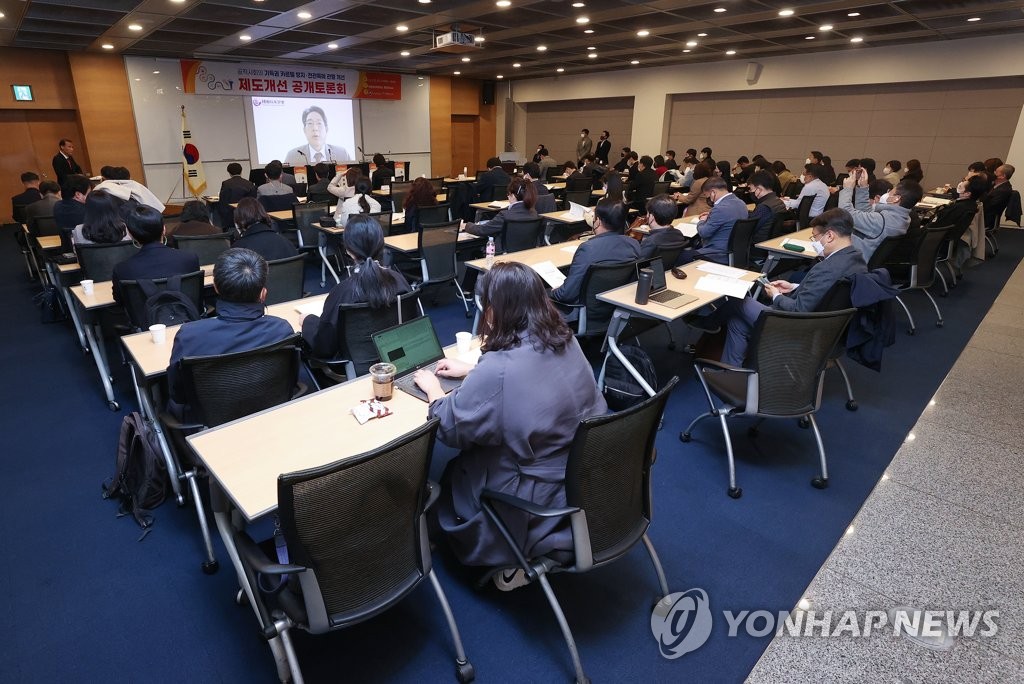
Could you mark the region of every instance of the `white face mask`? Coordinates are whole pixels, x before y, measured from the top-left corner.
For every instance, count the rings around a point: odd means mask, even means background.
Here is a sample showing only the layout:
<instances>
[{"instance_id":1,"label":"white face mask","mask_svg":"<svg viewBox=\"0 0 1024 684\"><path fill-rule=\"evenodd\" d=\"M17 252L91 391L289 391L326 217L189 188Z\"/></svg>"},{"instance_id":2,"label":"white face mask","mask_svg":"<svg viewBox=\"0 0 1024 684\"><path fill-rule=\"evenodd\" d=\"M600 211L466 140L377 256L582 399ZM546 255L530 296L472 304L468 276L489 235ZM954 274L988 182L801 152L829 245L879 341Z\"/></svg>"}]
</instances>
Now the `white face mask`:
<instances>
[{"instance_id":1,"label":"white face mask","mask_svg":"<svg viewBox=\"0 0 1024 684\"><path fill-rule=\"evenodd\" d=\"M879 204L887 204L888 202L889 193L887 192L882 195L881 195L879 200Z\"/></svg>"},{"instance_id":2,"label":"white face mask","mask_svg":"<svg viewBox=\"0 0 1024 684\"><path fill-rule=\"evenodd\" d=\"M817 241L811 241L811 244L816 253L818 257L824 256L824 245Z\"/></svg>"},{"instance_id":3,"label":"white face mask","mask_svg":"<svg viewBox=\"0 0 1024 684\"><path fill-rule=\"evenodd\" d=\"M806 158L805 160L805 164L810 164L812 163L812 159L810 158Z\"/></svg>"},{"instance_id":4,"label":"white face mask","mask_svg":"<svg viewBox=\"0 0 1024 684\"><path fill-rule=\"evenodd\" d=\"M707 155L703 152L698 155L699 160L703 160L705 159Z\"/></svg>"},{"instance_id":5,"label":"white face mask","mask_svg":"<svg viewBox=\"0 0 1024 684\"><path fill-rule=\"evenodd\" d=\"M962 181L957 185L956 190L958 194L963 194L966 190L967 186L966 182Z\"/></svg>"},{"instance_id":6,"label":"white face mask","mask_svg":"<svg viewBox=\"0 0 1024 684\"><path fill-rule=\"evenodd\" d=\"M580 137L582 138L586 137L586 134L581 132Z\"/></svg>"},{"instance_id":7,"label":"white face mask","mask_svg":"<svg viewBox=\"0 0 1024 684\"><path fill-rule=\"evenodd\" d=\"M892 171L891 167L885 166L887 167L884 167L883 172L886 176L887 175L893 172Z\"/></svg>"},{"instance_id":8,"label":"white face mask","mask_svg":"<svg viewBox=\"0 0 1024 684\"><path fill-rule=\"evenodd\" d=\"M802 183L806 183L806 179L805 175L801 175L798 180Z\"/></svg>"}]
</instances>

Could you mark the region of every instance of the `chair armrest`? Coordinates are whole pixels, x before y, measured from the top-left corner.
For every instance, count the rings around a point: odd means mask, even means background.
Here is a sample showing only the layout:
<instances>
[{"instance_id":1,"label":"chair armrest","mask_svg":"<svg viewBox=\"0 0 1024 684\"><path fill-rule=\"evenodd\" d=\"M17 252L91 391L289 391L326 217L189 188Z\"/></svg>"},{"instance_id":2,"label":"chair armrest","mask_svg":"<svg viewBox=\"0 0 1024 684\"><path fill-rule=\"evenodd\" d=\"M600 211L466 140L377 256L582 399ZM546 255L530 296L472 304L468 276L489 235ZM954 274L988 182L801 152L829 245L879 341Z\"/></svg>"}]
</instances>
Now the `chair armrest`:
<instances>
[{"instance_id":1,"label":"chair armrest","mask_svg":"<svg viewBox=\"0 0 1024 684\"><path fill-rule=\"evenodd\" d=\"M580 510L578 507L554 508L548 508L512 495L492 490L484 490L481 494L482 500L499 502L526 512L535 516L547 518L564 517L572 514Z\"/></svg>"},{"instance_id":2,"label":"chair armrest","mask_svg":"<svg viewBox=\"0 0 1024 684\"><path fill-rule=\"evenodd\" d=\"M242 560L250 567L258 573L266 575L280 575L305 572L306 567L293 564L282 564L274 562L266 556L262 549L256 544L246 532L241 531L235 534L236 547Z\"/></svg>"},{"instance_id":3,"label":"chair armrest","mask_svg":"<svg viewBox=\"0 0 1024 684\"><path fill-rule=\"evenodd\" d=\"M705 368L709 368L717 370L743 373L748 374L753 374L757 372L752 369L734 366L710 359L696 359L693 366L698 370Z\"/></svg>"},{"instance_id":4,"label":"chair armrest","mask_svg":"<svg viewBox=\"0 0 1024 684\"><path fill-rule=\"evenodd\" d=\"M171 430L182 432L194 430L202 430L207 427L201 424L187 423L181 423L175 416L165 411L159 414L159 419L161 423Z\"/></svg>"}]
</instances>

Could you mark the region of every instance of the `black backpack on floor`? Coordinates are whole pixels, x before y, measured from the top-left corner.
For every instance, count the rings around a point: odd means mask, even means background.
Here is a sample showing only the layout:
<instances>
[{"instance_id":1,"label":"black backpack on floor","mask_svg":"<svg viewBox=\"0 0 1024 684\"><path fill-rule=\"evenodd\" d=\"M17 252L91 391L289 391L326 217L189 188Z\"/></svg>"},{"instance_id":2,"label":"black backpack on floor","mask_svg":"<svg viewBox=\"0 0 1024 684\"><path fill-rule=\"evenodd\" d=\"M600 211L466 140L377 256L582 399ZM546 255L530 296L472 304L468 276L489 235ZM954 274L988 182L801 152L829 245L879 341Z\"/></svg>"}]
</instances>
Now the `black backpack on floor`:
<instances>
[{"instance_id":1,"label":"black backpack on floor","mask_svg":"<svg viewBox=\"0 0 1024 684\"><path fill-rule=\"evenodd\" d=\"M159 290L152 280L138 279L138 284L143 293L147 298L144 305L144 313L147 327L156 324L163 324L171 326L200 319L200 314L194 302L181 291L181 275L168 277L165 289Z\"/></svg>"},{"instance_id":2,"label":"black backpack on floor","mask_svg":"<svg viewBox=\"0 0 1024 684\"><path fill-rule=\"evenodd\" d=\"M142 415L136 411L123 418L118 444L114 476L103 484L103 498L117 498L120 503L118 518L130 514L145 531L139 539L141 541L148 533L154 521L151 511L163 503L170 490L170 481L165 462L160 450L156 434Z\"/></svg>"},{"instance_id":3,"label":"black backpack on floor","mask_svg":"<svg viewBox=\"0 0 1024 684\"><path fill-rule=\"evenodd\" d=\"M604 395L609 408L614 411L621 411L636 405L649 397L645 390L614 355L608 355L606 362L604 380ZM657 391L658 387L657 375L651 359L643 349L634 343L620 346L621 353L639 373L653 390Z\"/></svg>"}]
</instances>

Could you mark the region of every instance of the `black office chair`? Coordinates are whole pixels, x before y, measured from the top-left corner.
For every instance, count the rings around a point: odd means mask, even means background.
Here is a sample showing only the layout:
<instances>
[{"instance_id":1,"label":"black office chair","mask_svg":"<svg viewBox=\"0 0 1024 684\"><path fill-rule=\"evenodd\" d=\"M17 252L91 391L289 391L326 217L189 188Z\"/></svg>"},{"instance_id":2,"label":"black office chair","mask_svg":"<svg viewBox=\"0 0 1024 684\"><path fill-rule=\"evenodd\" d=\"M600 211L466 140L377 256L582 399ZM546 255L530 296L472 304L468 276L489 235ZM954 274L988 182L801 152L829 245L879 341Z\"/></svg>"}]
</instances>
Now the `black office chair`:
<instances>
[{"instance_id":1,"label":"black office chair","mask_svg":"<svg viewBox=\"0 0 1024 684\"><path fill-rule=\"evenodd\" d=\"M300 254L295 256L281 259L268 261L268 272L266 285L267 295L264 303L268 306L301 298L304 290L304 256Z\"/></svg>"},{"instance_id":2,"label":"black office chair","mask_svg":"<svg viewBox=\"0 0 1024 684\"><path fill-rule=\"evenodd\" d=\"M320 239L324 235L311 224L319 222L322 217L330 216L331 201L301 203L293 202L291 206L296 232L299 252L313 252L317 251Z\"/></svg>"},{"instance_id":3,"label":"black office chair","mask_svg":"<svg viewBox=\"0 0 1024 684\"><path fill-rule=\"evenodd\" d=\"M815 197L808 195L801 199L797 209L797 227L801 230L808 228L811 220L810 211Z\"/></svg>"},{"instance_id":4,"label":"black office chair","mask_svg":"<svg viewBox=\"0 0 1024 684\"><path fill-rule=\"evenodd\" d=\"M249 585L259 588L255 608L261 623L261 633L267 640L280 638L286 671L278 674L295 682L304 681L289 633L296 627L312 634L321 634L355 625L391 608L429 578L448 625L456 651L456 676L461 683L475 679L473 665L468 661L450 605L432 567L425 512L434 503L438 489L427 480L438 423L436 419L378 449L317 468L281 475L278 479L278 514L290 561L284 565L269 557L243 530L235 532L235 541Z\"/></svg>"},{"instance_id":5,"label":"black office chair","mask_svg":"<svg viewBox=\"0 0 1024 684\"><path fill-rule=\"evenodd\" d=\"M444 203L431 206L417 207L417 219L420 226L430 226L448 223L452 220L450 203Z\"/></svg>"},{"instance_id":6,"label":"black office chair","mask_svg":"<svg viewBox=\"0 0 1024 684\"><path fill-rule=\"evenodd\" d=\"M116 264L129 258L137 252L139 248L133 241L126 240L110 244L81 244L76 246L77 255L83 278L91 279L98 282L111 280L113 268Z\"/></svg>"},{"instance_id":7,"label":"black office chair","mask_svg":"<svg viewBox=\"0 0 1024 684\"><path fill-rule=\"evenodd\" d=\"M894 275L894 284L901 290L906 292L916 290L923 292L935 310L937 318L936 327L942 327L944 323L941 312L936 302L928 290L934 284L937 271L936 258L943 241L953 227L949 225L927 227L920 237L910 269L909 276L897 280ZM914 320L902 297L898 296L896 300L906 313L909 323L908 334L914 335L916 330Z\"/></svg>"},{"instance_id":8,"label":"black office chair","mask_svg":"<svg viewBox=\"0 0 1024 684\"><path fill-rule=\"evenodd\" d=\"M133 330L137 332L147 330L150 324L147 317L146 306L147 297L137 280L121 280L120 285L123 305ZM205 310L202 303L204 284L204 272L200 270L192 273L167 278L155 279L151 281L158 291L168 288L168 282L180 278L180 290L194 305L197 311L201 313Z\"/></svg>"},{"instance_id":9,"label":"black office chair","mask_svg":"<svg viewBox=\"0 0 1024 684\"><path fill-rule=\"evenodd\" d=\"M728 265L745 269L750 265L750 256L753 245L753 234L758 222L757 218L736 220L730 232L728 250Z\"/></svg>"},{"instance_id":10,"label":"black office chair","mask_svg":"<svg viewBox=\"0 0 1024 684\"><path fill-rule=\"evenodd\" d=\"M503 492L484 490L481 499L482 508L516 556L518 564L530 582L539 582L559 624L573 661L576 683L588 682L571 630L546 576L558 572L581 573L609 564L623 557L642 541L654 566L658 582L658 608L668 608L663 602L670 592L663 568L647 533L653 514L651 469L655 460L655 439L668 397L679 380L674 376L656 395L624 411L581 421L573 439L565 469L566 507L547 508ZM566 519L572 532L573 554L570 560L542 557L528 558L510 528L520 529L523 518L531 517Z\"/></svg>"},{"instance_id":11,"label":"black office chair","mask_svg":"<svg viewBox=\"0 0 1024 684\"><path fill-rule=\"evenodd\" d=\"M440 193L444 191L444 177L431 177L433 178L428 178L428 180L434 188L435 194Z\"/></svg>"},{"instance_id":12,"label":"black office chair","mask_svg":"<svg viewBox=\"0 0 1024 684\"><path fill-rule=\"evenodd\" d=\"M792 180L782 190L782 197L796 198L803 189L803 183L797 180Z\"/></svg>"},{"instance_id":13,"label":"black office chair","mask_svg":"<svg viewBox=\"0 0 1024 684\"><path fill-rule=\"evenodd\" d=\"M566 192L581 192L585 190L589 193L592 189L593 183L592 179L588 178L571 178L566 180L566 186L565 188Z\"/></svg>"},{"instance_id":14,"label":"black office chair","mask_svg":"<svg viewBox=\"0 0 1024 684\"><path fill-rule=\"evenodd\" d=\"M1015 215L1019 218L1021 206L1021 199L1019 191L1013 190L1010 194L1005 205L999 207L992 225L985 225L985 239L988 247L992 252L993 257L999 252L999 247L997 235L1001 227L1004 215ZM1021 226L1018 220L1017 225Z\"/></svg>"},{"instance_id":15,"label":"black office chair","mask_svg":"<svg viewBox=\"0 0 1024 684\"><path fill-rule=\"evenodd\" d=\"M231 244L230 233L194 236L176 236L177 249L183 252L188 252L196 254L201 265L207 265L215 263L220 254L229 249Z\"/></svg>"},{"instance_id":16,"label":"black office chair","mask_svg":"<svg viewBox=\"0 0 1024 684\"><path fill-rule=\"evenodd\" d=\"M554 194L547 193L549 194L538 195L534 208L538 214L552 213L558 211L557 202Z\"/></svg>"},{"instance_id":17,"label":"black office chair","mask_svg":"<svg viewBox=\"0 0 1024 684\"><path fill-rule=\"evenodd\" d=\"M471 315L469 310L468 301L458 281L457 253L460 221L437 224L429 224L424 221L418 231L418 244L419 278L410 273L415 279L414 287L420 289L424 287L449 283L455 287L458 297L463 304L467 318Z\"/></svg>"},{"instance_id":18,"label":"black office chair","mask_svg":"<svg viewBox=\"0 0 1024 684\"><path fill-rule=\"evenodd\" d=\"M570 207L570 202L586 207L591 205L592 192L589 188L585 190L573 191L566 191L565 196L565 201L564 206L567 211Z\"/></svg>"},{"instance_id":19,"label":"black office chair","mask_svg":"<svg viewBox=\"0 0 1024 684\"><path fill-rule=\"evenodd\" d=\"M592 230L584 220L566 223L566 222L554 220L550 220L546 222L544 240L547 245L560 243L575 239L584 234L588 233Z\"/></svg>"},{"instance_id":20,"label":"black office chair","mask_svg":"<svg viewBox=\"0 0 1024 684\"><path fill-rule=\"evenodd\" d=\"M257 198L259 202L267 212L272 212L290 210L297 200L294 193L278 195L261 195Z\"/></svg>"},{"instance_id":21,"label":"black office chair","mask_svg":"<svg viewBox=\"0 0 1024 684\"><path fill-rule=\"evenodd\" d=\"M843 278L836 282L824 296L814 311L822 312L847 310L853 308L851 300L851 280ZM844 382L847 394L846 408L850 411L856 411L859 407L855 399L849 377L846 370L841 361L842 356L845 355L847 328L843 332L827 359L826 371L831 368L837 368Z\"/></svg>"},{"instance_id":22,"label":"black office chair","mask_svg":"<svg viewBox=\"0 0 1024 684\"><path fill-rule=\"evenodd\" d=\"M522 220L506 220L501 233L500 241L505 253L515 252L536 247L540 244L543 230L543 218Z\"/></svg>"},{"instance_id":23,"label":"black office chair","mask_svg":"<svg viewBox=\"0 0 1024 684\"><path fill-rule=\"evenodd\" d=\"M385 237L391 235L393 212L387 211L383 211L381 212L367 214L376 220L380 226Z\"/></svg>"},{"instance_id":24,"label":"black office chair","mask_svg":"<svg viewBox=\"0 0 1024 684\"><path fill-rule=\"evenodd\" d=\"M588 267L581 286L581 304L561 304L577 311L576 336L589 336L606 333L616 306L599 300L598 295L634 281L636 277L636 269L635 262L603 264L593 264Z\"/></svg>"},{"instance_id":25,"label":"black office chair","mask_svg":"<svg viewBox=\"0 0 1024 684\"><path fill-rule=\"evenodd\" d=\"M653 189L653 196L657 196L661 194L665 194L669 192L670 187L672 181L659 181L655 183Z\"/></svg>"},{"instance_id":26,"label":"black office chair","mask_svg":"<svg viewBox=\"0 0 1024 684\"><path fill-rule=\"evenodd\" d=\"M767 418L806 418L813 430L818 447L822 474L811 481L813 486L822 490L829 485L825 451L819 430L813 414L820 408L824 375L829 357L856 310L852 309L830 312L799 313L767 309L759 318L754 329L745 367L738 367L707 359L696 359L694 367L709 402L710 411L695 418L680 436L681 441L689 442L696 423L707 417L718 417L726 444L729 475L728 495L734 499L742 496L742 489L736 486L734 455L726 419L739 415L750 416L760 419L748 432L756 437L758 424ZM721 400L721 405L716 405L713 396Z\"/></svg>"},{"instance_id":27,"label":"black office chair","mask_svg":"<svg viewBox=\"0 0 1024 684\"><path fill-rule=\"evenodd\" d=\"M399 212L404 211L404 202L413 184L413 181L395 181L393 180L391 184L391 194L392 212Z\"/></svg>"}]
</instances>

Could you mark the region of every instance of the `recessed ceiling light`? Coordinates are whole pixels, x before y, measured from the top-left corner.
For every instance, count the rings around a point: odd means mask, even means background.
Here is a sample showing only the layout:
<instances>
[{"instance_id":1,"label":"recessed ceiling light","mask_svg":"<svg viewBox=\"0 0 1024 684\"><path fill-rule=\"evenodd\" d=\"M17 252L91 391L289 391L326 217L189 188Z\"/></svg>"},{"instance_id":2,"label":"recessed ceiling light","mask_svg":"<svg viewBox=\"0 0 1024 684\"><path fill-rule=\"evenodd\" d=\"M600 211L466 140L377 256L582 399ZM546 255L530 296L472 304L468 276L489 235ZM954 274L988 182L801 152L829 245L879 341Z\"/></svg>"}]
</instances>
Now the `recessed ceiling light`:
<instances>
[{"instance_id":1,"label":"recessed ceiling light","mask_svg":"<svg viewBox=\"0 0 1024 684\"><path fill-rule=\"evenodd\" d=\"M805 40L814 40L815 38L815 36L807 36L806 35Z\"/></svg>"},{"instance_id":2,"label":"recessed ceiling light","mask_svg":"<svg viewBox=\"0 0 1024 684\"><path fill-rule=\"evenodd\" d=\"M594 29L585 29L584 32L586 34L592 34L595 32Z\"/></svg>"},{"instance_id":3,"label":"recessed ceiling light","mask_svg":"<svg viewBox=\"0 0 1024 684\"><path fill-rule=\"evenodd\" d=\"M633 59L635 60L631 60L630 63L632 65L637 65L641 63L639 62L641 61Z\"/></svg>"},{"instance_id":4,"label":"recessed ceiling light","mask_svg":"<svg viewBox=\"0 0 1024 684\"><path fill-rule=\"evenodd\" d=\"M515 62L517 63L513 63L512 66L514 68L519 68L522 66L521 63Z\"/></svg>"},{"instance_id":5,"label":"recessed ceiling light","mask_svg":"<svg viewBox=\"0 0 1024 684\"><path fill-rule=\"evenodd\" d=\"M416 79L420 80L424 80L425 78L425 77L421 75L416 77L418 78Z\"/></svg>"},{"instance_id":6,"label":"recessed ceiling light","mask_svg":"<svg viewBox=\"0 0 1024 684\"><path fill-rule=\"evenodd\" d=\"M160 74L160 70L153 70L152 73L155 74Z\"/></svg>"},{"instance_id":7,"label":"recessed ceiling light","mask_svg":"<svg viewBox=\"0 0 1024 684\"><path fill-rule=\"evenodd\" d=\"M462 62L467 63L471 61L471 58L469 57L465 57L461 58L461 60Z\"/></svg>"},{"instance_id":8,"label":"recessed ceiling light","mask_svg":"<svg viewBox=\"0 0 1024 684\"><path fill-rule=\"evenodd\" d=\"M433 1L431 0L419 0L417 1L421 4L429 4Z\"/></svg>"},{"instance_id":9,"label":"recessed ceiling light","mask_svg":"<svg viewBox=\"0 0 1024 684\"><path fill-rule=\"evenodd\" d=\"M141 81L141 78L137 77L136 77L133 79L137 82Z\"/></svg>"},{"instance_id":10,"label":"recessed ceiling light","mask_svg":"<svg viewBox=\"0 0 1024 684\"><path fill-rule=\"evenodd\" d=\"M327 45L328 49L334 50L338 48L338 44L336 43L331 43Z\"/></svg>"},{"instance_id":11,"label":"recessed ceiling light","mask_svg":"<svg viewBox=\"0 0 1024 684\"><path fill-rule=\"evenodd\" d=\"M794 14L794 10L790 9L783 9L778 12L778 15L782 17L788 17L793 15Z\"/></svg>"},{"instance_id":12,"label":"recessed ceiling light","mask_svg":"<svg viewBox=\"0 0 1024 684\"><path fill-rule=\"evenodd\" d=\"M474 41L478 43L481 43L485 41L485 37L481 35L479 35L474 37Z\"/></svg>"},{"instance_id":13,"label":"recessed ceiling light","mask_svg":"<svg viewBox=\"0 0 1024 684\"><path fill-rule=\"evenodd\" d=\"M185 2L187 0L171 0L171 2L177 4L181 4ZM256 1L260 1L262 0L258 0Z\"/></svg>"},{"instance_id":14,"label":"recessed ceiling light","mask_svg":"<svg viewBox=\"0 0 1024 684\"><path fill-rule=\"evenodd\" d=\"M499 80L504 78L505 77L501 74L496 75L496 78L499 79Z\"/></svg>"},{"instance_id":15,"label":"recessed ceiling light","mask_svg":"<svg viewBox=\"0 0 1024 684\"><path fill-rule=\"evenodd\" d=\"M829 24L824 24L826 25L822 25L819 27L819 31L828 31L833 29L833 25Z\"/></svg>"},{"instance_id":16,"label":"recessed ceiling light","mask_svg":"<svg viewBox=\"0 0 1024 684\"><path fill-rule=\"evenodd\" d=\"M564 68L560 67L556 69L557 74L558 73L562 73L566 70Z\"/></svg>"},{"instance_id":17,"label":"recessed ceiling light","mask_svg":"<svg viewBox=\"0 0 1024 684\"><path fill-rule=\"evenodd\" d=\"M574 2L573 4L572 2L572 7L576 8L580 8L585 7L585 3L583 2Z\"/></svg>"},{"instance_id":18,"label":"recessed ceiling light","mask_svg":"<svg viewBox=\"0 0 1024 684\"><path fill-rule=\"evenodd\" d=\"M976 22L981 20L981 18L979 17L972 17L967 19L967 22Z\"/></svg>"},{"instance_id":19,"label":"recessed ceiling light","mask_svg":"<svg viewBox=\"0 0 1024 684\"><path fill-rule=\"evenodd\" d=\"M511 0L497 0L496 5L496 6L504 8L511 6Z\"/></svg>"},{"instance_id":20,"label":"recessed ceiling light","mask_svg":"<svg viewBox=\"0 0 1024 684\"><path fill-rule=\"evenodd\" d=\"M727 9L722 7L719 7L714 9L715 14L716 13L724 13L728 10Z\"/></svg>"},{"instance_id":21,"label":"recessed ceiling light","mask_svg":"<svg viewBox=\"0 0 1024 684\"><path fill-rule=\"evenodd\" d=\"M863 41L863 37L854 37L850 39L851 44L852 43L859 43Z\"/></svg>"},{"instance_id":22,"label":"recessed ceiling light","mask_svg":"<svg viewBox=\"0 0 1024 684\"><path fill-rule=\"evenodd\" d=\"M736 50L729 50L724 54L729 55L734 55L736 54Z\"/></svg>"},{"instance_id":23,"label":"recessed ceiling light","mask_svg":"<svg viewBox=\"0 0 1024 684\"><path fill-rule=\"evenodd\" d=\"M128 25L128 29L132 31L140 31L144 28L142 26L136 23L135 23Z\"/></svg>"},{"instance_id":24,"label":"recessed ceiling light","mask_svg":"<svg viewBox=\"0 0 1024 684\"><path fill-rule=\"evenodd\" d=\"M598 57L598 55L595 51L594 53L589 53L587 56L592 59Z\"/></svg>"},{"instance_id":25,"label":"recessed ceiling light","mask_svg":"<svg viewBox=\"0 0 1024 684\"><path fill-rule=\"evenodd\" d=\"M699 44L695 41L691 40L686 42L686 46L689 47L695 47Z\"/></svg>"},{"instance_id":26,"label":"recessed ceiling light","mask_svg":"<svg viewBox=\"0 0 1024 684\"><path fill-rule=\"evenodd\" d=\"M247 35L248 34L244 34L239 36L239 39L244 42L252 40L251 36Z\"/></svg>"},{"instance_id":27,"label":"recessed ceiling light","mask_svg":"<svg viewBox=\"0 0 1024 684\"><path fill-rule=\"evenodd\" d=\"M405 32L409 30L409 27L405 25L398 25L397 27L396 25L396 30L400 32Z\"/></svg>"},{"instance_id":28,"label":"recessed ceiling light","mask_svg":"<svg viewBox=\"0 0 1024 684\"><path fill-rule=\"evenodd\" d=\"M576 18L576 23L581 24L585 24L589 23L589 18L584 16L583 16Z\"/></svg>"},{"instance_id":29,"label":"recessed ceiling light","mask_svg":"<svg viewBox=\"0 0 1024 684\"><path fill-rule=\"evenodd\" d=\"M849 17L856 17L860 16L860 13L858 12L850 12L846 15Z\"/></svg>"},{"instance_id":30,"label":"recessed ceiling light","mask_svg":"<svg viewBox=\"0 0 1024 684\"><path fill-rule=\"evenodd\" d=\"M684 48L683 53L689 53L692 51L689 49L685 49Z\"/></svg>"},{"instance_id":31,"label":"recessed ceiling light","mask_svg":"<svg viewBox=\"0 0 1024 684\"><path fill-rule=\"evenodd\" d=\"M297 13L297 17L304 20L312 18L312 14L308 12L304 11L302 11Z\"/></svg>"},{"instance_id":32,"label":"recessed ceiling light","mask_svg":"<svg viewBox=\"0 0 1024 684\"><path fill-rule=\"evenodd\" d=\"M701 33L697 33L698 37L707 37L708 35L707 33L703 32Z\"/></svg>"},{"instance_id":33,"label":"recessed ceiling light","mask_svg":"<svg viewBox=\"0 0 1024 684\"><path fill-rule=\"evenodd\" d=\"M114 45L107 43L101 45L102 49L110 50L114 49Z\"/></svg>"},{"instance_id":34,"label":"recessed ceiling light","mask_svg":"<svg viewBox=\"0 0 1024 684\"><path fill-rule=\"evenodd\" d=\"M401 56L406 57L410 56L411 53L408 51L402 51L400 54Z\"/></svg>"},{"instance_id":35,"label":"recessed ceiling light","mask_svg":"<svg viewBox=\"0 0 1024 684\"><path fill-rule=\"evenodd\" d=\"M457 76L457 75L461 75L461 71L454 71L453 74Z\"/></svg>"},{"instance_id":36,"label":"recessed ceiling light","mask_svg":"<svg viewBox=\"0 0 1024 684\"><path fill-rule=\"evenodd\" d=\"M543 45L540 45L536 47L536 50L542 52L547 50L547 47Z\"/></svg>"},{"instance_id":37,"label":"recessed ceiling light","mask_svg":"<svg viewBox=\"0 0 1024 684\"><path fill-rule=\"evenodd\" d=\"M636 35L639 37L645 37L649 36L650 32L647 30L639 30Z\"/></svg>"}]
</instances>

